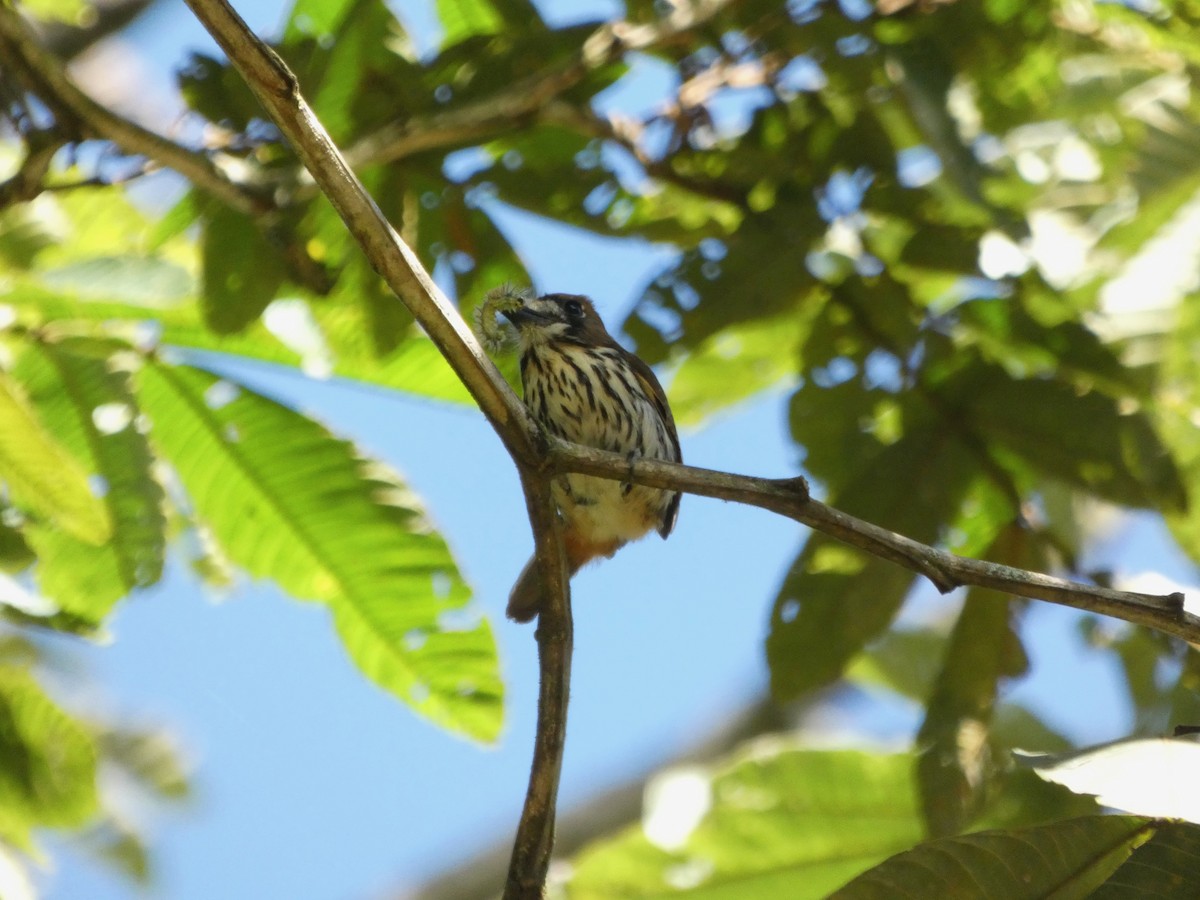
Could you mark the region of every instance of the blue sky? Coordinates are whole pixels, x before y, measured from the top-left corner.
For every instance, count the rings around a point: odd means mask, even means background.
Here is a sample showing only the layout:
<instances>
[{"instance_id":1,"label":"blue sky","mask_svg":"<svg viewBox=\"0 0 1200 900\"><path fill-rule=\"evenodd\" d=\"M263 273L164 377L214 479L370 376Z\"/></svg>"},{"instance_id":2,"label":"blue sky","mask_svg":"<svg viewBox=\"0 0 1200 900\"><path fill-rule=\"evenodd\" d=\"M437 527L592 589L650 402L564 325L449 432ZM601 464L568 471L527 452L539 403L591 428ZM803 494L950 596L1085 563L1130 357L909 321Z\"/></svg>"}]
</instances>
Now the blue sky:
<instances>
[{"instance_id":1,"label":"blue sky","mask_svg":"<svg viewBox=\"0 0 1200 900\"><path fill-rule=\"evenodd\" d=\"M177 732L195 768L196 800L190 807L151 818L153 851L160 875L149 896L184 900L286 897L319 900L380 897L406 883L416 884L479 848L511 837L523 797L533 732L537 674L532 629L503 621L506 594L532 547L515 470L477 410L443 407L339 383L318 383L258 365L227 368L228 373L319 418L403 472L451 543L481 607L496 625L509 701L505 733L497 748L483 748L448 736L420 720L360 676L341 649L324 608L289 600L269 585L246 582L224 598L205 596L176 560L162 586L127 602L113 620L114 643L82 653L95 677L87 695L65 698L74 708L101 709ZM663 761L721 724L767 685L762 647L771 599L805 532L800 526L753 509L686 496L676 531L665 544L655 536L582 573L575 581L576 645L570 726L562 795L567 806ZM608 322L617 322L662 263L667 249L605 240L508 211L501 222L543 289L591 294ZM1025 627L1036 673L1015 692L1083 740L1101 740L1121 735L1129 720L1111 666L1080 655L1070 612L1035 604ZM785 395L772 392L682 438L684 458L697 465L769 476L795 474L798 458L787 432ZM152 75L163 79L189 46L212 47L182 3L168 1L129 34ZM51 900L114 900L136 896L125 882L65 850L41 882ZM1165 549L1161 525L1140 518L1100 550L1106 559L1187 579L1191 567ZM280 3L237 4L255 28L269 28L280 20ZM901 709L877 727L878 736L903 737L915 720ZM431 41L431 9L403 6L403 16ZM657 82L648 80L612 101L641 105L651 100ZM583 6L547 3L557 21L580 18Z\"/></svg>"}]
</instances>

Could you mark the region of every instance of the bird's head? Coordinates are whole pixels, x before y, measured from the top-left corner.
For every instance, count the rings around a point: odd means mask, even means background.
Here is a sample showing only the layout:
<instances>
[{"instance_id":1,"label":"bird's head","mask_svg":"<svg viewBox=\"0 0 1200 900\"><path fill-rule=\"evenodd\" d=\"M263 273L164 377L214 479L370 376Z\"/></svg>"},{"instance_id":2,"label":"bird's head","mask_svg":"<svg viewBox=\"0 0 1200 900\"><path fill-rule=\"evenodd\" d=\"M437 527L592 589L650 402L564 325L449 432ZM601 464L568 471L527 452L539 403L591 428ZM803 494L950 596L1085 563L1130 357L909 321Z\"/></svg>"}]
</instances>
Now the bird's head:
<instances>
[{"instance_id":1,"label":"bird's head","mask_svg":"<svg viewBox=\"0 0 1200 900\"><path fill-rule=\"evenodd\" d=\"M548 294L540 297L525 299L522 307L503 313L517 329L522 348L545 343L567 342L585 345L607 344L612 342L591 300L585 296L565 294Z\"/></svg>"}]
</instances>

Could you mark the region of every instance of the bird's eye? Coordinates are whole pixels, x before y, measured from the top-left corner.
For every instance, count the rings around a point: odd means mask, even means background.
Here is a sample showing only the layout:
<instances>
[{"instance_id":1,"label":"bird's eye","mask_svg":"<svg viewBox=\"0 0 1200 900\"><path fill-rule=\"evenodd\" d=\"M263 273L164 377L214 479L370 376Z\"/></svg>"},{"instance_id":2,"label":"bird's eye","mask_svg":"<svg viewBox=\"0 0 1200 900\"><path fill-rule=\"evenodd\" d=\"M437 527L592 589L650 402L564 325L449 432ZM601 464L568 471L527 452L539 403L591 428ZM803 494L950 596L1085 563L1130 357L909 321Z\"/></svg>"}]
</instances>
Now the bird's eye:
<instances>
[{"instance_id":1,"label":"bird's eye","mask_svg":"<svg viewBox=\"0 0 1200 900\"><path fill-rule=\"evenodd\" d=\"M564 308L568 316L573 319L579 319L583 317L584 312L582 304L576 300L569 300L564 303Z\"/></svg>"}]
</instances>

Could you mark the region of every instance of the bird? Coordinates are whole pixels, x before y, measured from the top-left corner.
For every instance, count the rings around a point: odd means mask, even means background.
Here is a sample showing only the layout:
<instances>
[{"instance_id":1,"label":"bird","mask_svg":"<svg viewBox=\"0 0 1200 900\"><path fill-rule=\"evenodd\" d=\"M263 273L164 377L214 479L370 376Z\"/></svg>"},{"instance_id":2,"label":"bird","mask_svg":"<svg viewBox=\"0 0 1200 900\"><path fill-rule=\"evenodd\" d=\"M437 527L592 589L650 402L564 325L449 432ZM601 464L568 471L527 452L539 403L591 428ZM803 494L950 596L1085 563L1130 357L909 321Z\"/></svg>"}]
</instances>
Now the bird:
<instances>
[{"instance_id":1,"label":"bird","mask_svg":"<svg viewBox=\"0 0 1200 900\"><path fill-rule=\"evenodd\" d=\"M591 299L580 295L554 293L524 298L521 306L503 313L517 330L524 402L538 422L554 436L579 444L624 455L631 460L643 458L682 462L677 429L664 390L648 364L621 346L607 331ZM563 524L564 547L570 576L592 560L611 557L619 548L655 530L665 540L675 527L680 501L680 493L578 474L565 474L554 479L551 490ZM529 559L510 594L506 615L516 622L530 622L542 608L543 592L535 557Z\"/></svg>"}]
</instances>

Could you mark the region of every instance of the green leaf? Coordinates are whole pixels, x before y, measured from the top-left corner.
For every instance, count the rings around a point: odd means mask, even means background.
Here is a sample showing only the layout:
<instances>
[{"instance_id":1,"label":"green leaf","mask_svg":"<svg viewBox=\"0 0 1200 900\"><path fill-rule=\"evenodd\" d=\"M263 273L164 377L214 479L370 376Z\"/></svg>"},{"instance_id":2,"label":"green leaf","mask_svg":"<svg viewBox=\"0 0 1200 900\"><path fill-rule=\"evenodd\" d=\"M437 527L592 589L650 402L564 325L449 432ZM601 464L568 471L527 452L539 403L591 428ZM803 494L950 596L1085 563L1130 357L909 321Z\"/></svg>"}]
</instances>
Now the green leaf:
<instances>
[{"instance_id":1,"label":"green leaf","mask_svg":"<svg viewBox=\"0 0 1200 900\"><path fill-rule=\"evenodd\" d=\"M924 812L930 833L937 836L959 833L981 808L985 790L996 774L988 739L991 717L1001 680L1025 673L1029 663L1014 625L1009 596L984 589L971 589L967 596L946 648L941 668L928 700L928 710L916 740L919 747L918 774ZM1033 537L1018 525L1009 525L988 551L986 560L1041 571L1041 566L1033 565L1027 547Z\"/></svg>"},{"instance_id":2,"label":"green leaf","mask_svg":"<svg viewBox=\"0 0 1200 900\"><path fill-rule=\"evenodd\" d=\"M123 345L79 339L31 342L21 357L16 371L42 421L59 437L65 449L106 485L102 500L113 528L110 538L100 546L90 545L70 534L33 523L25 531L39 558L37 576L42 592L70 614L96 624L118 600L135 588L155 584L161 576L165 549L165 518L162 511L163 491L150 469L153 461L146 438L137 428L137 410L127 373L116 368L109 357Z\"/></svg>"},{"instance_id":3,"label":"green leaf","mask_svg":"<svg viewBox=\"0 0 1200 900\"><path fill-rule=\"evenodd\" d=\"M296 0L289 14L284 34L284 43L291 43L304 36L323 38L331 37L337 30L347 15L357 6L362 5L360 0Z\"/></svg>"},{"instance_id":4,"label":"green leaf","mask_svg":"<svg viewBox=\"0 0 1200 900\"><path fill-rule=\"evenodd\" d=\"M1200 857L1200 828L1189 823L1158 823L1152 839L1136 848L1127 862L1103 885L1092 895L1091 900L1124 900L1131 897L1152 898L1159 900L1193 900L1200 891L1200 876L1197 872L1197 861Z\"/></svg>"},{"instance_id":5,"label":"green leaf","mask_svg":"<svg viewBox=\"0 0 1200 900\"><path fill-rule=\"evenodd\" d=\"M148 235L146 242L146 251L150 253L156 252L173 239L182 234L197 221L213 201L209 198L193 190L188 190L158 221Z\"/></svg>"},{"instance_id":6,"label":"green leaf","mask_svg":"<svg viewBox=\"0 0 1200 900\"><path fill-rule=\"evenodd\" d=\"M502 692L491 628L465 618L469 593L442 538L433 531L417 503L390 472L359 457L353 447L297 413L241 387L197 369L152 363L140 372L139 396L153 423L152 439L174 466L195 507L231 560L256 577L270 578L295 597L325 601L331 606L339 632L354 660L367 675L438 724L481 740L494 740L501 725Z\"/></svg>"},{"instance_id":7,"label":"green leaf","mask_svg":"<svg viewBox=\"0 0 1200 900\"><path fill-rule=\"evenodd\" d=\"M149 887L152 881L152 872L150 854L143 837L127 823L113 816L109 816L94 825L77 838L79 844L98 861L105 864L142 887Z\"/></svg>"},{"instance_id":8,"label":"green leaf","mask_svg":"<svg viewBox=\"0 0 1200 900\"><path fill-rule=\"evenodd\" d=\"M167 259L129 254L116 256L99 256L45 270L41 280L49 288L70 293L83 299L116 297L149 309L168 308L193 294L192 278L183 267Z\"/></svg>"},{"instance_id":9,"label":"green leaf","mask_svg":"<svg viewBox=\"0 0 1200 900\"><path fill-rule=\"evenodd\" d=\"M918 840L921 833L909 754L886 756L850 751L804 750L785 740L765 737L738 758L710 774L687 770L682 783L712 806L683 841L671 840L653 824L633 826L614 838L599 842L576 857L566 895L573 900L598 900L617 897L662 898L681 896L694 900L785 897L794 900L824 897L863 869ZM653 803L643 818L649 824L656 820Z\"/></svg>"},{"instance_id":10,"label":"green leaf","mask_svg":"<svg viewBox=\"0 0 1200 900\"><path fill-rule=\"evenodd\" d=\"M207 325L219 334L238 332L257 319L273 298L283 281L285 269L277 254L264 238L260 228L249 217L225 207L218 207L205 219L202 240L202 290L204 318Z\"/></svg>"},{"instance_id":11,"label":"green leaf","mask_svg":"<svg viewBox=\"0 0 1200 900\"><path fill-rule=\"evenodd\" d=\"M313 109L334 139L338 141L349 141L360 135L365 127L376 127L383 123L375 121L382 108L390 111L392 118L403 119L408 111L403 94L390 103L393 84L404 75L393 70L405 67L405 60L396 51L396 44L405 31L388 5L380 0L357 0L353 3L326 3L318 1L298 3L288 26L289 41L296 35L294 26L301 25L317 38L320 50L311 51L303 46L295 52L309 71L303 81ZM408 77L415 80L415 70Z\"/></svg>"},{"instance_id":12,"label":"green leaf","mask_svg":"<svg viewBox=\"0 0 1200 900\"><path fill-rule=\"evenodd\" d=\"M84 16L90 6L83 0L21 0L20 7L38 19L49 21L57 21L76 26L84 24Z\"/></svg>"},{"instance_id":13,"label":"green leaf","mask_svg":"<svg viewBox=\"0 0 1200 900\"><path fill-rule=\"evenodd\" d=\"M989 366L960 380L956 386L969 404L973 426L988 443L1021 457L1037 469L1123 505L1181 510L1187 505L1180 474L1147 413L1134 404L1126 409L1118 401L1095 390L1081 394L1072 386L1049 379L1016 380Z\"/></svg>"},{"instance_id":14,"label":"green leaf","mask_svg":"<svg viewBox=\"0 0 1200 900\"><path fill-rule=\"evenodd\" d=\"M8 506L0 506L0 572L14 574L23 571L35 562L37 557L29 545L19 524L10 524L10 522L20 523L22 517L20 512Z\"/></svg>"},{"instance_id":15,"label":"green leaf","mask_svg":"<svg viewBox=\"0 0 1200 900\"><path fill-rule=\"evenodd\" d=\"M1166 517L1173 535L1193 561L1200 561L1200 498L1196 495L1200 481L1200 417L1196 412L1200 405L1200 373L1196 365L1197 354L1200 350L1200 303L1181 301L1178 306L1178 319L1166 336L1162 371L1163 383L1170 386L1163 398L1159 413L1162 432L1181 468L1184 481L1189 487L1189 504L1186 510L1177 511Z\"/></svg>"},{"instance_id":16,"label":"green leaf","mask_svg":"<svg viewBox=\"0 0 1200 900\"><path fill-rule=\"evenodd\" d=\"M773 693L781 699L792 698L839 678L849 661L890 623L916 577L911 571L814 533L793 564L775 600L766 647ZM830 504L922 542L934 540L943 524L952 518L975 475L975 461L963 445L940 424L917 415L906 433L893 443L845 461L848 467ZM793 403L793 429L805 429L813 424L802 410L801 396L810 392L806 385ZM843 455L852 449L842 442Z\"/></svg>"},{"instance_id":17,"label":"green leaf","mask_svg":"<svg viewBox=\"0 0 1200 900\"><path fill-rule=\"evenodd\" d=\"M6 481L18 505L44 516L74 538L97 546L108 539L112 531L112 523L102 500L94 495L89 485L87 470L49 432L30 407L18 384L0 372L0 480Z\"/></svg>"},{"instance_id":18,"label":"green leaf","mask_svg":"<svg viewBox=\"0 0 1200 900\"><path fill-rule=\"evenodd\" d=\"M450 46L456 44L469 37L482 34L497 34L503 29L504 21L495 4L489 0L437 0L437 13L443 27L443 46Z\"/></svg>"},{"instance_id":19,"label":"green leaf","mask_svg":"<svg viewBox=\"0 0 1200 900\"><path fill-rule=\"evenodd\" d=\"M140 786L158 798L176 801L186 800L191 794L187 768L171 736L167 732L109 728L99 733L100 745L106 762L120 767Z\"/></svg>"},{"instance_id":20,"label":"green leaf","mask_svg":"<svg viewBox=\"0 0 1200 900\"><path fill-rule=\"evenodd\" d=\"M899 855L863 874L832 895L837 900L888 900L898 897L952 897L958 900L994 900L1040 900L1047 897L1067 899L1088 897L1119 868L1135 847L1154 834L1157 826L1145 818L1092 816L1011 832L994 831L931 841Z\"/></svg>"},{"instance_id":21,"label":"green leaf","mask_svg":"<svg viewBox=\"0 0 1200 900\"><path fill-rule=\"evenodd\" d=\"M947 643L947 636L930 629L896 629L888 631L872 644L847 667L845 674L847 678L861 685L885 687L911 700L923 702L927 699L941 667L941 658Z\"/></svg>"},{"instance_id":22,"label":"green leaf","mask_svg":"<svg viewBox=\"0 0 1200 900\"><path fill-rule=\"evenodd\" d=\"M893 620L916 576L908 570L816 534L809 539L787 575L775 601L766 646L773 695L781 700L793 699L836 680L854 656Z\"/></svg>"},{"instance_id":23,"label":"green leaf","mask_svg":"<svg viewBox=\"0 0 1200 900\"><path fill-rule=\"evenodd\" d=\"M687 354L670 383L671 406L677 422L682 425L695 425L717 412L740 402L779 383L795 373L796 355L801 336L812 323L796 313L771 319L754 321L728 327Z\"/></svg>"},{"instance_id":24,"label":"green leaf","mask_svg":"<svg viewBox=\"0 0 1200 900\"><path fill-rule=\"evenodd\" d=\"M88 732L47 697L30 674L22 669L0 665L0 835L19 844L25 844L31 827L68 827L83 824L98 809L95 779L96 752Z\"/></svg>"}]
</instances>

